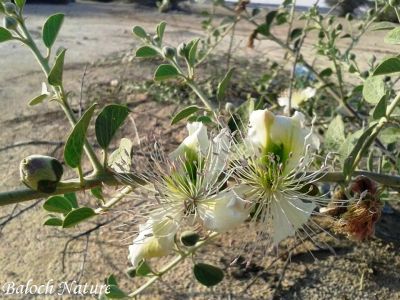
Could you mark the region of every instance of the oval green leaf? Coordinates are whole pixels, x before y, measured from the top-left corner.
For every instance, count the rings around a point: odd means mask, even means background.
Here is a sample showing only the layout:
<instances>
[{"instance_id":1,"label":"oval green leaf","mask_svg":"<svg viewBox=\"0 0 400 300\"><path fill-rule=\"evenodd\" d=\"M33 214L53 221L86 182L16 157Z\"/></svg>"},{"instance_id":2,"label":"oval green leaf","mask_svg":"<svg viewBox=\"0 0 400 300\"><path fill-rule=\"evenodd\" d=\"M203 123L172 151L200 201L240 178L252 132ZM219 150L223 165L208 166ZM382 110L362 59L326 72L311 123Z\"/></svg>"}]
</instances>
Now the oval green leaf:
<instances>
[{"instance_id":1,"label":"oval green leaf","mask_svg":"<svg viewBox=\"0 0 400 300\"><path fill-rule=\"evenodd\" d=\"M179 122L179 121L188 117L194 113L200 110L201 109L197 106L190 106L185 108L176 114L173 118L171 122L171 125L173 125Z\"/></svg>"},{"instance_id":2,"label":"oval green leaf","mask_svg":"<svg viewBox=\"0 0 400 300\"><path fill-rule=\"evenodd\" d=\"M385 85L381 76L373 76L366 79L363 86L363 96L367 102L373 104L377 104L385 94Z\"/></svg>"},{"instance_id":3,"label":"oval green leaf","mask_svg":"<svg viewBox=\"0 0 400 300\"><path fill-rule=\"evenodd\" d=\"M47 219L44 223L43 225L50 226L62 226L63 224L63 220L55 217L50 217L52 218Z\"/></svg>"},{"instance_id":4,"label":"oval green leaf","mask_svg":"<svg viewBox=\"0 0 400 300\"><path fill-rule=\"evenodd\" d=\"M145 58L158 56L159 54L156 50L151 47L147 46L143 46L136 50L135 56L141 58Z\"/></svg>"},{"instance_id":5,"label":"oval green leaf","mask_svg":"<svg viewBox=\"0 0 400 300\"><path fill-rule=\"evenodd\" d=\"M163 39L164 34L167 22L163 21L161 22L157 25L157 30L156 28L158 39L159 37L160 43L161 43Z\"/></svg>"},{"instance_id":6,"label":"oval green leaf","mask_svg":"<svg viewBox=\"0 0 400 300\"><path fill-rule=\"evenodd\" d=\"M125 106L115 104L111 104L103 108L103 109L98 116L96 120L95 127L96 137L98 142L102 149L107 149L112 139L116 132L120 127L128 116L130 112L129 108Z\"/></svg>"},{"instance_id":7,"label":"oval green leaf","mask_svg":"<svg viewBox=\"0 0 400 300\"><path fill-rule=\"evenodd\" d=\"M380 63L375 69L373 73L374 77L376 75L383 75L395 73L400 72L400 59L396 57L391 57L393 58L389 58Z\"/></svg>"},{"instance_id":8,"label":"oval green leaf","mask_svg":"<svg viewBox=\"0 0 400 300\"><path fill-rule=\"evenodd\" d=\"M384 39L385 42L389 44L400 44L400 27L397 27L388 32Z\"/></svg>"},{"instance_id":9,"label":"oval green leaf","mask_svg":"<svg viewBox=\"0 0 400 300\"><path fill-rule=\"evenodd\" d=\"M165 80L176 77L180 75L177 69L173 66L169 64L161 64L157 69L154 76L154 80L156 81L160 81Z\"/></svg>"},{"instance_id":10,"label":"oval green leaf","mask_svg":"<svg viewBox=\"0 0 400 300\"><path fill-rule=\"evenodd\" d=\"M51 15L46 21L43 27L43 33L42 37L44 43L47 48L51 48L53 45L57 37L59 31L62 25L64 18L64 14L59 13L57 14Z\"/></svg>"},{"instance_id":11,"label":"oval green leaf","mask_svg":"<svg viewBox=\"0 0 400 300\"><path fill-rule=\"evenodd\" d=\"M62 213L63 214L68 214L72 209L73 208L71 204L67 199L62 196L54 196L49 198L48 198L43 205L44 209L50 212Z\"/></svg>"},{"instance_id":12,"label":"oval green leaf","mask_svg":"<svg viewBox=\"0 0 400 300\"><path fill-rule=\"evenodd\" d=\"M0 27L0 43L3 42L13 39L13 37L10 31L3 27Z\"/></svg>"},{"instance_id":13,"label":"oval green leaf","mask_svg":"<svg viewBox=\"0 0 400 300\"><path fill-rule=\"evenodd\" d=\"M202 284L208 287L210 287L216 285L222 281L224 277L224 275L223 271L219 268L208 264L202 263L198 263L194 265L193 271L196 279Z\"/></svg>"},{"instance_id":14,"label":"oval green leaf","mask_svg":"<svg viewBox=\"0 0 400 300\"><path fill-rule=\"evenodd\" d=\"M74 226L96 215L96 214L92 208L86 207L83 207L76 209L69 212L66 216L63 222L63 228L69 228Z\"/></svg>"},{"instance_id":15,"label":"oval green leaf","mask_svg":"<svg viewBox=\"0 0 400 300\"><path fill-rule=\"evenodd\" d=\"M218 84L217 95L217 99L218 101L222 101L224 99L225 93L230 81L233 74L234 68L232 68L228 70L221 82Z\"/></svg>"},{"instance_id":16,"label":"oval green leaf","mask_svg":"<svg viewBox=\"0 0 400 300\"><path fill-rule=\"evenodd\" d=\"M66 164L72 168L76 168L80 166L85 140L87 130L91 119L95 109L96 104L93 104L84 114L81 118L77 123L70 134L65 145L64 152L64 157Z\"/></svg>"},{"instance_id":17,"label":"oval green leaf","mask_svg":"<svg viewBox=\"0 0 400 300\"><path fill-rule=\"evenodd\" d=\"M152 271L150 267L146 262L147 261L142 261L138 266L136 270L136 276L141 277L146 276L151 273L152 273Z\"/></svg>"},{"instance_id":18,"label":"oval green leaf","mask_svg":"<svg viewBox=\"0 0 400 300\"><path fill-rule=\"evenodd\" d=\"M58 86L62 85L64 63L64 61L66 49L61 49L57 56L55 60L55 63L50 72L48 76L48 83L53 86Z\"/></svg>"},{"instance_id":19,"label":"oval green leaf","mask_svg":"<svg viewBox=\"0 0 400 300\"><path fill-rule=\"evenodd\" d=\"M147 34L145 30L140 26L134 26L133 28L133 32L137 37L142 38L147 38Z\"/></svg>"},{"instance_id":20,"label":"oval green leaf","mask_svg":"<svg viewBox=\"0 0 400 300\"><path fill-rule=\"evenodd\" d=\"M43 94L41 95L40 95L29 101L28 105L30 106L34 106L43 102L48 96L48 94Z\"/></svg>"}]
</instances>

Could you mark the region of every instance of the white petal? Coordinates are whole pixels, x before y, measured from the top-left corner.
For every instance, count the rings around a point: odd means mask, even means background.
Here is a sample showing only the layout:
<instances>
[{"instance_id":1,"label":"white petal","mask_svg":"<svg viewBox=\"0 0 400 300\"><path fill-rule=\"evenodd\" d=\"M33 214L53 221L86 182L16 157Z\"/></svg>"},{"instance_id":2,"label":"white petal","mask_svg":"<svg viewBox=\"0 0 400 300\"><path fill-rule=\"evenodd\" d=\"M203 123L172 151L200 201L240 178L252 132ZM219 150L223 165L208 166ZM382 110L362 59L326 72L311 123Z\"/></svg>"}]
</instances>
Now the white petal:
<instances>
[{"instance_id":1,"label":"white petal","mask_svg":"<svg viewBox=\"0 0 400 300\"><path fill-rule=\"evenodd\" d=\"M247 218L249 214L245 201L241 200L233 191L225 191L227 192L222 192L215 196L201 203L198 208L200 217L203 221L204 226L210 230L218 232L224 232L234 228L243 223Z\"/></svg>"},{"instance_id":2,"label":"white petal","mask_svg":"<svg viewBox=\"0 0 400 300\"><path fill-rule=\"evenodd\" d=\"M278 97L278 104L283 107L289 106L289 98L285 96L281 96L283 97Z\"/></svg>"},{"instance_id":3,"label":"white petal","mask_svg":"<svg viewBox=\"0 0 400 300\"><path fill-rule=\"evenodd\" d=\"M311 87L308 87L302 91L304 96L308 99L309 99L315 96L316 94L316 89Z\"/></svg>"},{"instance_id":4,"label":"white petal","mask_svg":"<svg viewBox=\"0 0 400 300\"><path fill-rule=\"evenodd\" d=\"M276 245L281 241L287 237L294 235L296 231L302 227L309 219L312 213L316 206L314 203L306 203L301 200L296 198L292 198L288 199L284 197L277 193L274 198L271 202L271 213L273 220L273 240Z\"/></svg>"},{"instance_id":5,"label":"white petal","mask_svg":"<svg viewBox=\"0 0 400 300\"><path fill-rule=\"evenodd\" d=\"M209 145L209 141L207 131L207 129L202 122L187 123L187 128L189 133L188 137L185 138L181 144L176 150L171 153L171 158L175 159L178 157L182 157L188 149L199 152L203 155L206 155Z\"/></svg>"},{"instance_id":6,"label":"white petal","mask_svg":"<svg viewBox=\"0 0 400 300\"><path fill-rule=\"evenodd\" d=\"M216 183L220 175L224 172L227 162L230 153L231 137L228 130L223 129L213 140L209 154L206 159L206 164L204 168L205 176L204 180L204 184L208 185Z\"/></svg>"},{"instance_id":7,"label":"white petal","mask_svg":"<svg viewBox=\"0 0 400 300\"><path fill-rule=\"evenodd\" d=\"M270 125L274 122L274 115L270 111L266 110L255 110L250 114L249 118L248 139L251 144L256 148L263 148L267 147L269 136L269 129Z\"/></svg>"}]
</instances>

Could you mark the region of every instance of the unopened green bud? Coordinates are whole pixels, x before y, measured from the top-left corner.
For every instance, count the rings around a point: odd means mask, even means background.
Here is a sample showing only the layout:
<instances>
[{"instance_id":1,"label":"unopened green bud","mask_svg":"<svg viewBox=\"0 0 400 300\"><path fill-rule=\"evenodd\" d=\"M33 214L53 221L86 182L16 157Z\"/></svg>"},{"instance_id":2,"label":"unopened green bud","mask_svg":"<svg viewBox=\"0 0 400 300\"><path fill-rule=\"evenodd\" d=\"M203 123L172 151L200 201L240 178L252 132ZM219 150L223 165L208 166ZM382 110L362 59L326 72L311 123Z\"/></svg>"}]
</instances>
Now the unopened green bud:
<instances>
[{"instance_id":1,"label":"unopened green bud","mask_svg":"<svg viewBox=\"0 0 400 300\"><path fill-rule=\"evenodd\" d=\"M369 71L365 71L360 74L362 78L367 78L369 75Z\"/></svg>"},{"instance_id":2,"label":"unopened green bud","mask_svg":"<svg viewBox=\"0 0 400 300\"><path fill-rule=\"evenodd\" d=\"M389 76L385 76L384 78L384 82L390 82L391 81L391 77Z\"/></svg>"},{"instance_id":3,"label":"unopened green bud","mask_svg":"<svg viewBox=\"0 0 400 300\"><path fill-rule=\"evenodd\" d=\"M338 23L340 24L337 24L335 28L337 31L341 31L343 28L342 24Z\"/></svg>"},{"instance_id":4,"label":"unopened green bud","mask_svg":"<svg viewBox=\"0 0 400 300\"><path fill-rule=\"evenodd\" d=\"M351 60L355 60L356 56L354 53L350 53L349 55L349 59Z\"/></svg>"},{"instance_id":5,"label":"unopened green bud","mask_svg":"<svg viewBox=\"0 0 400 300\"><path fill-rule=\"evenodd\" d=\"M182 57L185 57L186 55L186 43L182 43L178 46L177 51L178 55Z\"/></svg>"},{"instance_id":6,"label":"unopened green bud","mask_svg":"<svg viewBox=\"0 0 400 300\"><path fill-rule=\"evenodd\" d=\"M374 16L375 12L375 9L372 8L368 10L368 16L370 17Z\"/></svg>"},{"instance_id":7,"label":"unopened green bud","mask_svg":"<svg viewBox=\"0 0 400 300\"><path fill-rule=\"evenodd\" d=\"M131 267L127 269L126 272L126 273L129 278L133 278L136 277L136 268Z\"/></svg>"},{"instance_id":8,"label":"unopened green bud","mask_svg":"<svg viewBox=\"0 0 400 300\"><path fill-rule=\"evenodd\" d=\"M320 30L318 36L321 40L322 39L325 37L325 33L321 30L321 32Z\"/></svg>"},{"instance_id":9,"label":"unopened green bud","mask_svg":"<svg viewBox=\"0 0 400 300\"><path fill-rule=\"evenodd\" d=\"M47 156L39 155L31 155L22 160L20 164L20 173L21 181L26 185L32 189L36 191L47 193L51 193L55 191L63 173L63 168L60 162L55 158Z\"/></svg>"},{"instance_id":10,"label":"unopened green bud","mask_svg":"<svg viewBox=\"0 0 400 300\"><path fill-rule=\"evenodd\" d=\"M345 17L348 21L352 21L353 19L353 15L351 13L347 13Z\"/></svg>"},{"instance_id":11,"label":"unopened green bud","mask_svg":"<svg viewBox=\"0 0 400 300\"><path fill-rule=\"evenodd\" d=\"M10 14L14 14L16 12L16 8L15 4L10 2L6 2L5 4L4 2L4 9L6 13Z\"/></svg>"},{"instance_id":12,"label":"unopened green bud","mask_svg":"<svg viewBox=\"0 0 400 300\"><path fill-rule=\"evenodd\" d=\"M170 47L163 47L162 52L165 58L170 58L170 59L174 57L176 53L176 50L174 48Z\"/></svg>"},{"instance_id":13,"label":"unopened green bud","mask_svg":"<svg viewBox=\"0 0 400 300\"><path fill-rule=\"evenodd\" d=\"M333 24L335 18L332 16L328 19L328 24L331 25Z\"/></svg>"},{"instance_id":14,"label":"unopened green bud","mask_svg":"<svg viewBox=\"0 0 400 300\"><path fill-rule=\"evenodd\" d=\"M193 246L198 242L200 237L196 232L190 231L184 231L181 235L180 239L183 245L188 246L188 247Z\"/></svg>"},{"instance_id":15,"label":"unopened green bud","mask_svg":"<svg viewBox=\"0 0 400 300\"><path fill-rule=\"evenodd\" d=\"M364 26L362 23L360 24L359 24L357 28L358 30L362 30Z\"/></svg>"},{"instance_id":16,"label":"unopened green bud","mask_svg":"<svg viewBox=\"0 0 400 300\"><path fill-rule=\"evenodd\" d=\"M15 30L17 28L18 24L18 22L14 17L10 16L5 16L4 21L4 27L11 30Z\"/></svg>"}]
</instances>

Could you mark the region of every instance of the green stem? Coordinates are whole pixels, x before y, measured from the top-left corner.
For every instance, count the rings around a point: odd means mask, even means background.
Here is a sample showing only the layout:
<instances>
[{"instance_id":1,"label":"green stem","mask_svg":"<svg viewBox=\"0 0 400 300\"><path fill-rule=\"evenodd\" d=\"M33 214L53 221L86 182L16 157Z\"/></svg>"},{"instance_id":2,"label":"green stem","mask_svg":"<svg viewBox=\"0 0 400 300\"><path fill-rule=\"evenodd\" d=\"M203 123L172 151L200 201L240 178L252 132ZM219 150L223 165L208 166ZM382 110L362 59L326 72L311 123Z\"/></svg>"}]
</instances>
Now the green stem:
<instances>
[{"instance_id":1,"label":"green stem","mask_svg":"<svg viewBox=\"0 0 400 300\"><path fill-rule=\"evenodd\" d=\"M162 277L161 276L169 271L189 256L193 254L200 248L208 243L213 239L218 236L218 233L214 232L208 237L208 238L202 241L198 242L195 246L191 248L186 252L180 254L168 264L158 272L155 276L151 278L144 284L139 288L133 292L128 295L132 298L137 296L143 291L149 287Z\"/></svg>"},{"instance_id":2,"label":"green stem","mask_svg":"<svg viewBox=\"0 0 400 300\"><path fill-rule=\"evenodd\" d=\"M367 171L359 170L360 171L355 171L351 174L354 176L365 176L383 185L395 188L400 187L400 176L381 174ZM344 182L347 180L342 172L327 172L317 180L320 182Z\"/></svg>"},{"instance_id":3,"label":"green stem","mask_svg":"<svg viewBox=\"0 0 400 300\"><path fill-rule=\"evenodd\" d=\"M22 31L26 38L25 44L30 48L42 69L47 78L51 69L49 65L48 60L44 58L33 39L22 18L21 18L20 22L20 26ZM58 87L52 87L56 94L60 104L72 127L74 127L77 121L68 103L67 98L62 86ZM96 173L105 172L95 153L93 149L85 138L84 149Z\"/></svg>"},{"instance_id":4,"label":"green stem","mask_svg":"<svg viewBox=\"0 0 400 300\"><path fill-rule=\"evenodd\" d=\"M187 78L186 83L197 95L206 107L207 109L211 111L215 111L216 109L199 88L195 82L192 80L188 79Z\"/></svg>"}]
</instances>

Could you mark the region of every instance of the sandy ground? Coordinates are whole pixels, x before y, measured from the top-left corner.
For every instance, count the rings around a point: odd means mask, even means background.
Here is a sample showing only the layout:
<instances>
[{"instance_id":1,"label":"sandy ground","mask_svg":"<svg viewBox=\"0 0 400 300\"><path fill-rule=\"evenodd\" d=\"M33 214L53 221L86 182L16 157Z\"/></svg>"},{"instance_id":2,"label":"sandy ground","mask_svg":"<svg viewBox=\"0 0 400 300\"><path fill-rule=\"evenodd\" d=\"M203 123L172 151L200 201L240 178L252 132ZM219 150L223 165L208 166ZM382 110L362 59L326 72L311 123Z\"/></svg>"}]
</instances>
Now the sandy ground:
<instances>
[{"instance_id":1,"label":"sandy ground","mask_svg":"<svg viewBox=\"0 0 400 300\"><path fill-rule=\"evenodd\" d=\"M229 266L233 259L244 251L234 238L229 236L210 245L211 252L202 251L202 256L227 270L228 278L222 285L210 290L199 286L189 273L190 262L186 263L142 295L146 299L266 299L273 297L277 299L400 299L400 274L399 244L388 242L393 226L398 227L398 218L389 214L381 223L380 238L364 244L359 244L321 234L320 239L321 247L311 247L313 256L303 247L293 253L290 264L285 266L286 256L269 268L276 255L259 256L248 269L242 264ZM132 5L78 3L65 6L31 5L27 7L28 24L37 39L46 15L60 11L64 12L67 17L57 45L68 47L65 75L67 89L73 92L70 96L75 109L79 100L82 78L86 64L87 72L83 86L83 107L94 100L103 103L114 101L129 104L133 110L133 117L142 134L160 132L170 145L179 143L179 134L173 133L169 126L170 116L178 107L174 104L159 104L148 100L145 96L111 84L114 79L120 83L138 81L151 78L154 66L139 62L127 63L126 57L137 44L131 33L132 25L140 25L151 30L161 19L168 21L167 42L175 45L201 33L200 16L174 13L165 15ZM134 215L124 214L117 220L92 233L87 244L85 238L76 239L70 243L66 257L66 268L61 267L65 243L72 237L86 230L119 216L122 211L134 210L135 204L131 198L116 210L94 221L74 229L63 231L42 226L45 215L40 203L0 228L0 287L7 282L14 281L19 284L24 284L30 279L40 285L52 279L56 282L72 280L97 284L113 272L127 291L141 281L127 279L123 271L128 267L126 244L133 230L131 226L123 230L117 225L134 219ZM31 108L26 105L27 101L39 92L43 76L33 58L26 49L16 44L0 44L0 110L7 112L0 115L0 148L26 141L63 141L69 130L67 122L54 103L46 104ZM24 156L34 153L51 154L62 158L62 149L56 145L18 147L0 152L0 163L3 171L0 190L10 189L18 183L18 163ZM238 29L238 36L235 42L235 54L256 58L265 57L282 58L283 54L278 47L270 43L257 44L255 50L248 50L245 46L250 27L244 25ZM379 57L392 52L393 48L383 45L381 34L369 34L358 47L358 52L365 60L375 53ZM17 213L35 202L30 202L14 207L0 207L0 216ZM95 201L83 193L79 195L79 203L95 206ZM132 137L131 124L127 124L120 136ZM283 270L286 271L279 293L275 291ZM61 299L74 299L77 297L67 296ZM307 43L305 47L311 51L311 44ZM87 247L88 256L82 255ZM32 299L30 295L21 299ZM8 299L18 299L13 296Z\"/></svg>"}]
</instances>

